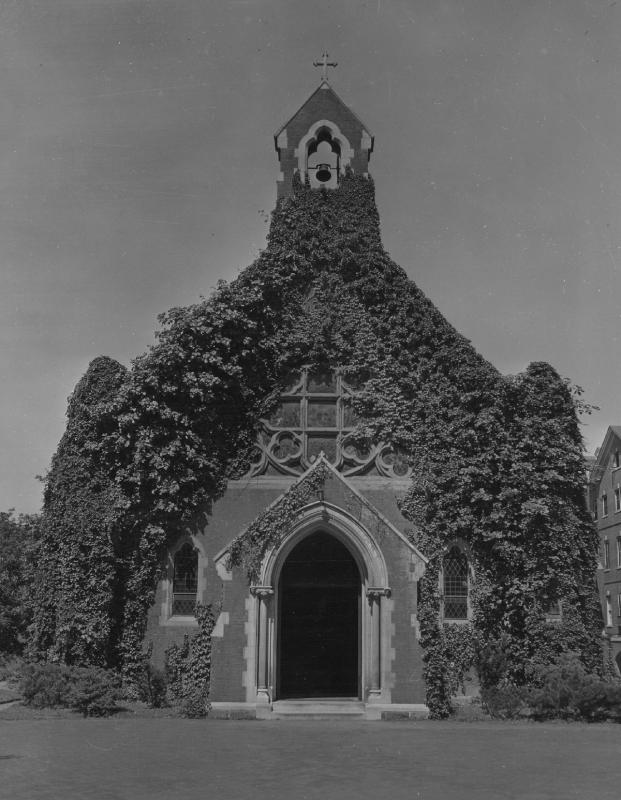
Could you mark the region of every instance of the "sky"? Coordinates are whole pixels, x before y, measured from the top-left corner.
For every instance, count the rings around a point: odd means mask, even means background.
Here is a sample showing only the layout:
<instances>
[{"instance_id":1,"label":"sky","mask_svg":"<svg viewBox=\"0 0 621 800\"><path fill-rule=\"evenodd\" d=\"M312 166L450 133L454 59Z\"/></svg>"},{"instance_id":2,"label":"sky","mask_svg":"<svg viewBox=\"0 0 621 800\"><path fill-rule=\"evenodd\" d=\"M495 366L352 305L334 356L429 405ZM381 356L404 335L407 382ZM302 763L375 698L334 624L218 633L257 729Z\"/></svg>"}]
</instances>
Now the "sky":
<instances>
[{"instance_id":1,"label":"sky","mask_svg":"<svg viewBox=\"0 0 621 800\"><path fill-rule=\"evenodd\" d=\"M621 0L304 0L0 0L0 508L34 513L41 505L41 481L64 430L67 397L93 358L105 354L127 365L153 342L159 313L206 297L221 279L231 280L264 249L279 169L272 136L318 86L321 72L312 65L326 49L339 66L329 74L332 87L375 134L372 164L385 248L450 321L501 372L514 375L533 361L546 361L585 391L584 399L600 409L584 419L583 432L589 453L601 443L608 424L621 424L621 373L616 364L621 312Z\"/></svg>"}]
</instances>

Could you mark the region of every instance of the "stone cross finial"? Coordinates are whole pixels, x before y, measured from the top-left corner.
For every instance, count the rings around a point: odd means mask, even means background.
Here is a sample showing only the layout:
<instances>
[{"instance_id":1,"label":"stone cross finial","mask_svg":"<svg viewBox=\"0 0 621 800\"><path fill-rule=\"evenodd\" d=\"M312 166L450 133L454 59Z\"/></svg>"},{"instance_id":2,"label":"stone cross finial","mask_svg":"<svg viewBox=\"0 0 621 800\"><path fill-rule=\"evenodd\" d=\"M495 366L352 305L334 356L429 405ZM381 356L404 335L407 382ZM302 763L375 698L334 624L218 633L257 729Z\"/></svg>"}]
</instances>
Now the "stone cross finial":
<instances>
[{"instance_id":1,"label":"stone cross finial","mask_svg":"<svg viewBox=\"0 0 621 800\"><path fill-rule=\"evenodd\" d=\"M328 82L327 73L327 67L335 67L339 64L336 62L328 62L329 55L325 50L322 56L322 60L313 62L313 66L318 67L322 67L322 82Z\"/></svg>"}]
</instances>

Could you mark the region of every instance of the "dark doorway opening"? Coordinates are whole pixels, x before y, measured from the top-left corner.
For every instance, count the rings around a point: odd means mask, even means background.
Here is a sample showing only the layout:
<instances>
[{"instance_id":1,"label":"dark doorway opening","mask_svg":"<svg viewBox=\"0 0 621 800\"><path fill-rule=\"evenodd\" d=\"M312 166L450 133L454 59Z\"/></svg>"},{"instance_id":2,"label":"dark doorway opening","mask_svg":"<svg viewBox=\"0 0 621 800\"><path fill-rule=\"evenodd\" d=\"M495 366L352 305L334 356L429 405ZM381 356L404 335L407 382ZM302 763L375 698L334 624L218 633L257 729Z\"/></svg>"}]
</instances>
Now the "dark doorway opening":
<instances>
[{"instance_id":1,"label":"dark doorway opening","mask_svg":"<svg viewBox=\"0 0 621 800\"><path fill-rule=\"evenodd\" d=\"M279 694L280 698L309 697L359 697L359 661L360 595L361 579L357 565L347 548L336 538L324 532L318 532L302 540L291 552L283 566L280 579L279 682Z\"/></svg>"}]
</instances>

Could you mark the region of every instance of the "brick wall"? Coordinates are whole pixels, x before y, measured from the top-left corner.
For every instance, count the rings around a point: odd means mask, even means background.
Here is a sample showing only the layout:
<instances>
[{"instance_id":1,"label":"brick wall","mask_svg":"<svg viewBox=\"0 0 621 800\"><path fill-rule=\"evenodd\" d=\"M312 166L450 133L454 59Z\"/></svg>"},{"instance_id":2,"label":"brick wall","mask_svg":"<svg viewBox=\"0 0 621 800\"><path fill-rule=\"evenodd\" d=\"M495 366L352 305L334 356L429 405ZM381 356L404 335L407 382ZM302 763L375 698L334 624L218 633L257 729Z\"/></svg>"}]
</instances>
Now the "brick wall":
<instances>
[{"instance_id":1,"label":"brick wall","mask_svg":"<svg viewBox=\"0 0 621 800\"><path fill-rule=\"evenodd\" d=\"M278 198L288 196L291 192L293 176L298 168L298 160L294 153L300 141L308 132L311 126L318 121L325 119L334 123L349 142L354 152L350 165L356 174L365 174L368 170L370 151L363 143L363 134L369 135L364 126L330 88L319 88L299 110L283 129L286 134L286 144L283 143L285 137L280 137L279 156L283 178L278 183Z\"/></svg>"}]
</instances>

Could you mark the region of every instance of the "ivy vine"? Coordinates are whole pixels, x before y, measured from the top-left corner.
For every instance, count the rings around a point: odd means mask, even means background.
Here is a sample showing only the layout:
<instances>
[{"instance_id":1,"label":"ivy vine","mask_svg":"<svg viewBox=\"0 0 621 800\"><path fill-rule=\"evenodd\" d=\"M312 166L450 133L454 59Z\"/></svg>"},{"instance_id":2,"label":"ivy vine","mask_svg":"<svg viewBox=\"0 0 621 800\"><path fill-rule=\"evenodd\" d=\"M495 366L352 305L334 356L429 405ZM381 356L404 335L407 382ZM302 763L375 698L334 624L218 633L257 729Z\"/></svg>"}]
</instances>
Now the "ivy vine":
<instances>
[{"instance_id":1,"label":"ivy vine","mask_svg":"<svg viewBox=\"0 0 621 800\"><path fill-rule=\"evenodd\" d=\"M299 480L294 483L275 504L271 505L250 524L231 544L228 557L228 567L241 567L246 573L248 580L252 583L256 582L264 555L269 548L278 546L287 534L301 509L319 496L330 470L322 458Z\"/></svg>"},{"instance_id":2,"label":"ivy vine","mask_svg":"<svg viewBox=\"0 0 621 800\"><path fill-rule=\"evenodd\" d=\"M197 603L195 610L195 615L198 625L198 632L190 636L186 634L181 646L173 644L165 652L166 661L165 665L168 691L171 700L181 706L186 716L199 717L206 715L210 684L211 666L211 636L216 621L211 606Z\"/></svg>"},{"instance_id":3,"label":"ivy vine","mask_svg":"<svg viewBox=\"0 0 621 800\"><path fill-rule=\"evenodd\" d=\"M439 624L439 578L442 553L456 537L467 543L476 575L470 630L474 639L508 641L512 681L525 682L534 657L552 660L568 647L579 653L588 669L600 669L599 610L593 579L598 540L586 508L583 489L584 459L574 396L565 381L547 364L534 363L520 376L503 378L447 321L383 249L372 180L348 173L334 191L315 191L297 181L292 196L279 201L272 217L266 250L239 277L194 306L173 309L162 316L156 344L126 371L110 360L96 361L85 377L87 386L101 374L100 389L82 403L82 386L70 408L67 429L50 470L42 527L42 567L31 645L38 657L117 665L130 677L139 667L148 609L152 605L164 551L187 526L203 527L230 477L243 471L255 438L258 421L273 404L291 372L305 365L334 365L357 377L360 390L354 401L359 437L387 442L406 456L415 473L401 511L424 532L417 545L431 561L421 582L419 613L428 703L434 716L446 715L463 666L458 657L466 632L457 634ZM238 537L229 556L254 580L264 548L277 541L322 477L319 469ZM551 632L544 613L548 604L559 600L563 606L563 622Z\"/></svg>"}]
</instances>

